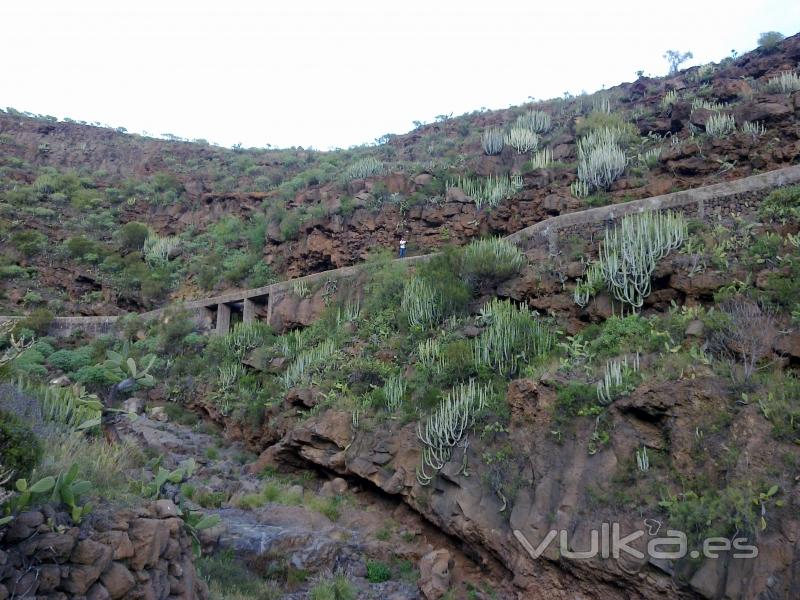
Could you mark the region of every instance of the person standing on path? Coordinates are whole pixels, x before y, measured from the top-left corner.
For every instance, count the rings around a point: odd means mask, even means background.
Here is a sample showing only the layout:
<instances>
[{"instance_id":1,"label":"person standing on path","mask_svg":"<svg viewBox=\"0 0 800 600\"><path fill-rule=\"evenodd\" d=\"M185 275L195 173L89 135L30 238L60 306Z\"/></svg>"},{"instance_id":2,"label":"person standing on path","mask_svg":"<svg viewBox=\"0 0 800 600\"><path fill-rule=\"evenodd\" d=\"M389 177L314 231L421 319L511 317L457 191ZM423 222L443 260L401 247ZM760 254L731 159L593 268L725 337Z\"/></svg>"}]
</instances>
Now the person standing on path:
<instances>
[{"instance_id":1,"label":"person standing on path","mask_svg":"<svg viewBox=\"0 0 800 600\"><path fill-rule=\"evenodd\" d=\"M407 243L405 239L401 239L399 243L399 255L400 259L405 257L406 249L406 243Z\"/></svg>"}]
</instances>

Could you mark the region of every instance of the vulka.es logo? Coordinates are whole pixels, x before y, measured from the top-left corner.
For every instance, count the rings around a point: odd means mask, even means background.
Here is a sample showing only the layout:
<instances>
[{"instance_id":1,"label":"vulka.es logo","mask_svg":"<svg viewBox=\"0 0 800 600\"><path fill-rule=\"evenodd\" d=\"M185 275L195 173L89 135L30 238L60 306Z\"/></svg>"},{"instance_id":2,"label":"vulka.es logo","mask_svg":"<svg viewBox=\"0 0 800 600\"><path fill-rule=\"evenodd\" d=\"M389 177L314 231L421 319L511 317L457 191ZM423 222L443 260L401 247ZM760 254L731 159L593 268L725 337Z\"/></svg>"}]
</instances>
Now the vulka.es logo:
<instances>
[{"instance_id":1,"label":"vulka.es logo","mask_svg":"<svg viewBox=\"0 0 800 600\"><path fill-rule=\"evenodd\" d=\"M544 538L535 547L520 530L513 530L514 535L532 558L538 559L558 536L558 548L560 555L568 559L613 558L618 559L623 553L642 561L646 556L653 559L676 560L687 556L692 557L718 558L722 552L734 551L733 558L751 559L758 556L758 547L748 544L746 538L735 538L711 537L703 540L702 550L689 550L687 535L681 531L668 529L665 536L655 537L660 529L661 523L651 520L645 520L645 526L652 537L647 541L646 554L631 545L647 534L644 530L636 530L622 537L619 523L602 523L599 532L596 528L590 531L589 548L582 550L575 549L570 543L569 534L566 530L550 530Z\"/></svg>"}]
</instances>

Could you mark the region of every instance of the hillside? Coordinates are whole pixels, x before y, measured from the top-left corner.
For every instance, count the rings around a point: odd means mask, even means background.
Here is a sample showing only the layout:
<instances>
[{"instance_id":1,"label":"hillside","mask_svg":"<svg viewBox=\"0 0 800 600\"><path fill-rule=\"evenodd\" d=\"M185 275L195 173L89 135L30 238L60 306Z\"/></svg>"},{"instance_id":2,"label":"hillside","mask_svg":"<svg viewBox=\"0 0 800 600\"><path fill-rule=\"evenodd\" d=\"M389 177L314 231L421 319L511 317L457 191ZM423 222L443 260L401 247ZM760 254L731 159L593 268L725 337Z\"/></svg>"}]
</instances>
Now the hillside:
<instances>
[{"instance_id":1,"label":"hillside","mask_svg":"<svg viewBox=\"0 0 800 600\"><path fill-rule=\"evenodd\" d=\"M86 598L492 600L795 600L800 591L800 33L770 48L656 79L644 78L593 94L449 118L372 146L336 151L223 149L196 142L154 139L10 112L0 114L0 211L2 215L2 313L26 317L0 326L0 597ZM99 334L80 323L59 330L53 315L120 315ZM401 236L408 242L415 260L394 260ZM214 296L207 304L174 302ZM263 286L249 297L235 290Z\"/></svg>"},{"instance_id":2,"label":"hillside","mask_svg":"<svg viewBox=\"0 0 800 600\"><path fill-rule=\"evenodd\" d=\"M379 145L325 153L301 150L229 150L191 142L155 140L90 126L25 117L15 112L0 114L0 143L3 279L7 289L2 311L13 315L46 304L60 314L113 314L158 306L172 298L197 297L233 287L253 287L276 280L360 262L375 248L393 248L404 235L413 254L450 244L461 244L477 236L512 232L555 214L694 187L793 164L800 150L796 94L778 93L772 78L794 67L800 55L800 39L794 35L772 51L758 50L740 57L683 71L670 78L644 78L587 96L554 100L492 112L474 113L423 126L407 135L387 136ZM606 126L619 127L627 166L607 190L595 190L587 197L575 197L569 187L576 180L577 138ZM482 135L493 127L508 128L531 109L549 114L551 125L539 138L537 147L548 152L546 165L533 165L531 152L519 152L507 144L498 155L489 156L482 150ZM522 175L522 186L500 203L478 205L455 189L448 190L448 182L510 173ZM139 252L147 230L129 223L142 223L156 236L175 238L168 261L148 265ZM705 134L705 123L716 111L735 117L734 130ZM18 230L13 223L23 214L26 230ZM748 134L741 130L745 123L755 124Z\"/></svg>"}]
</instances>

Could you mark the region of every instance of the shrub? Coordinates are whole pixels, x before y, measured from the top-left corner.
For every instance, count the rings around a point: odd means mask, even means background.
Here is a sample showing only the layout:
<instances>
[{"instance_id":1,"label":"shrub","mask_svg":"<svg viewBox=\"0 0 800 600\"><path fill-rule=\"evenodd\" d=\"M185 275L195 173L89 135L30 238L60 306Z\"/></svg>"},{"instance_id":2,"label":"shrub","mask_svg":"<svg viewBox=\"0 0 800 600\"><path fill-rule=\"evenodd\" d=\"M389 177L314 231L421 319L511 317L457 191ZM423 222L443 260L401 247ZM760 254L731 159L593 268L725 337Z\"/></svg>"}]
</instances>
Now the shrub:
<instances>
[{"instance_id":1,"label":"shrub","mask_svg":"<svg viewBox=\"0 0 800 600\"><path fill-rule=\"evenodd\" d=\"M667 50L663 56L663 58L669 63L669 74L673 75L677 73L681 64L693 58L693 52L682 52L675 50Z\"/></svg>"},{"instance_id":2,"label":"shrub","mask_svg":"<svg viewBox=\"0 0 800 600\"><path fill-rule=\"evenodd\" d=\"M622 115L616 112L612 113L601 111L594 111L577 122L575 128L576 136L579 138L583 137L606 130L611 130L617 133L614 142L623 145L637 141L639 137L638 131L634 125L626 121Z\"/></svg>"},{"instance_id":3,"label":"shrub","mask_svg":"<svg viewBox=\"0 0 800 600\"><path fill-rule=\"evenodd\" d=\"M441 311L443 317L464 312L472 298L472 294L470 286L463 276L463 252L453 247L447 247L417 267L417 271L422 279L430 286L441 301Z\"/></svg>"},{"instance_id":4,"label":"shrub","mask_svg":"<svg viewBox=\"0 0 800 600\"><path fill-rule=\"evenodd\" d=\"M578 416L582 409L595 403L597 397L597 393L595 387L578 381L570 381L563 385L559 385L557 389L556 400L554 408L556 421L558 423L563 423L568 421L573 418Z\"/></svg>"},{"instance_id":5,"label":"shrub","mask_svg":"<svg viewBox=\"0 0 800 600\"><path fill-rule=\"evenodd\" d=\"M142 249L146 240L150 235L150 229L144 224L139 222L133 221L122 226L117 233L117 240L119 245L122 250L131 251L137 251Z\"/></svg>"},{"instance_id":6,"label":"shrub","mask_svg":"<svg viewBox=\"0 0 800 600\"><path fill-rule=\"evenodd\" d=\"M72 258L80 259L90 254L99 254L98 246L97 242L89 239L82 235L70 238L65 244L67 251Z\"/></svg>"},{"instance_id":7,"label":"shrub","mask_svg":"<svg viewBox=\"0 0 800 600\"><path fill-rule=\"evenodd\" d=\"M30 312L28 316L17 324L17 329L21 328L28 329L41 336L46 335L53 321L54 317L53 313L45 308L38 308Z\"/></svg>"},{"instance_id":8,"label":"shrub","mask_svg":"<svg viewBox=\"0 0 800 600\"><path fill-rule=\"evenodd\" d=\"M355 600L357 596L357 589L345 576L340 574L334 578L319 582L309 590L309 600Z\"/></svg>"},{"instance_id":9,"label":"shrub","mask_svg":"<svg viewBox=\"0 0 800 600\"><path fill-rule=\"evenodd\" d=\"M774 190L766 196L759 207L759 215L762 219L785 221L800 221L800 185L793 185Z\"/></svg>"},{"instance_id":10,"label":"shrub","mask_svg":"<svg viewBox=\"0 0 800 600\"><path fill-rule=\"evenodd\" d=\"M42 448L38 439L34 434L31 428L14 415L10 413L0 411L0 464L4 469L12 470L15 478L27 478L42 458Z\"/></svg>"},{"instance_id":11,"label":"shrub","mask_svg":"<svg viewBox=\"0 0 800 600\"><path fill-rule=\"evenodd\" d=\"M768 31L760 34L758 38L758 46L767 51L775 50L780 42L784 39L784 35L782 33L775 31Z\"/></svg>"},{"instance_id":12,"label":"shrub","mask_svg":"<svg viewBox=\"0 0 800 600\"><path fill-rule=\"evenodd\" d=\"M88 345L75 350L63 349L54 352L46 359L49 365L66 373L74 372L86 366L92 365L92 348Z\"/></svg>"},{"instance_id":13,"label":"shrub","mask_svg":"<svg viewBox=\"0 0 800 600\"><path fill-rule=\"evenodd\" d=\"M29 230L15 233L11 236L10 241L13 246L22 254L27 257L31 257L39 253L46 241L46 237L37 231Z\"/></svg>"},{"instance_id":14,"label":"shrub","mask_svg":"<svg viewBox=\"0 0 800 600\"><path fill-rule=\"evenodd\" d=\"M90 365L79 368L74 374L74 378L76 382L95 388L107 388L117 383L117 379L106 369L101 365Z\"/></svg>"},{"instance_id":15,"label":"shrub","mask_svg":"<svg viewBox=\"0 0 800 600\"><path fill-rule=\"evenodd\" d=\"M281 219L279 227L281 235L283 241L294 240L299 236L301 221L299 215L295 212L290 212L285 214L283 218Z\"/></svg>"},{"instance_id":16,"label":"shrub","mask_svg":"<svg viewBox=\"0 0 800 600\"><path fill-rule=\"evenodd\" d=\"M383 562L375 561L367 561L367 580L373 583L381 583L390 580L392 576L390 567Z\"/></svg>"},{"instance_id":17,"label":"shrub","mask_svg":"<svg viewBox=\"0 0 800 600\"><path fill-rule=\"evenodd\" d=\"M463 258L463 272L466 278L472 282L481 284L496 283L503 281L518 273L527 262L525 257L516 245L501 238L489 238L471 242L464 251Z\"/></svg>"},{"instance_id":18,"label":"shrub","mask_svg":"<svg viewBox=\"0 0 800 600\"><path fill-rule=\"evenodd\" d=\"M588 354L599 359L604 359L618 356L623 353L649 352L661 347L667 339L666 334L654 330L653 323L637 314L633 314L625 317L611 316L600 325L593 325L586 328L581 332L579 338L586 343Z\"/></svg>"}]
</instances>

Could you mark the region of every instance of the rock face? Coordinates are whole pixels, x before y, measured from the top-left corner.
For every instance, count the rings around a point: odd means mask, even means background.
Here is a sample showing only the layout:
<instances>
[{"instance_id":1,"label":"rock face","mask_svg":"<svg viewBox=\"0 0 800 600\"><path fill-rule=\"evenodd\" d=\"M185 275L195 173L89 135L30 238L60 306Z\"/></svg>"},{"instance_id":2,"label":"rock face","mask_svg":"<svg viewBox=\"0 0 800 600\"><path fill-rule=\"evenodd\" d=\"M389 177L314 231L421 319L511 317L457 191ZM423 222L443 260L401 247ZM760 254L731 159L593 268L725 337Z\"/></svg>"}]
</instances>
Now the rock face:
<instances>
[{"instance_id":1,"label":"rock face","mask_svg":"<svg viewBox=\"0 0 800 600\"><path fill-rule=\"evenodd\" d=\"M389 494L396 495L446 533L461 539L478 561L496 559L508 569L522 599L559 599L762 598L794 598L800 587L800 521L797 516L800 487L787 493L794 499L773 521L779 523L768 535L758 536L759 557L749 560L734 559L728 554L696 564L641 558L622 552L617 559L566 557L557 537L535 558L535 548L553 531L567 531L570 550L588 549L593 530L602 530L602 523L617 524L622 536L642 530L643 534L631 546L640 552L657 532L647 526L651 519L664 520L660 513L646 514L588 500L587 489L595 498L612 495L614 478L620 476L639 447L649 448L651 453L666 453L679 472L695 468L697 430L709 415L726 411L726 391L720 380L700 373L693 379L644 385L610 407L607 426L615 433L607 444L593 446L594 418L576 419L569 430L554 421L555 384L523 379L510 383L507 400L512 413L507 440L518 458L498 469L482 459L481 440L472 439L466 460L460 448L428 487L420 486L414 473L420 457L413 424L389 429L379 426L353 431L348 414L331 410L299 424L261 455L257 467L306 462L357 480L365 480ZM731 430L750 458L767 452L770 437L754 406L740 413ZM439 598L447 588L446 555L434 551L420 562L422 592L426 598ZM724 454L725 440L707 440L705 450L711 457ZM752 458L733 466L730 475L755 474ZM720 477L713 463L707 466L710 482ZM469 478L462 471L464 463L469 467Z\"/></svg>"},{"instance_id":2,"label":"rock face","mask_svg":"<svg viewBox=\"0 0 800 600\"><path fill-rule=\"evenodd\" d=\"M451 580L450 573L450 553L444 549L438 549L424 556L421 560L419 566L420 574L419 587L424 596L428 600L438 600L444 596L450 587Z\"/></svg>"},{"instance_id":3,"label":"rock face","mask_svg":"<svg viewBox=\"0 0 800 600\"><path fill-rule=\"evenodd\" d=\"M0 531L0 598L15 597L77 598L118 600L124 598L205 600L209 595L204 581L198 577L193 564L190 539L174 506L166 506L167 501L160 501L147 509L114 511L97 510L78 527L51 527L47 522L68 523L68 516L56 513L49 507L20 514L12 527Z\"/></svg>"}]
</instances>

